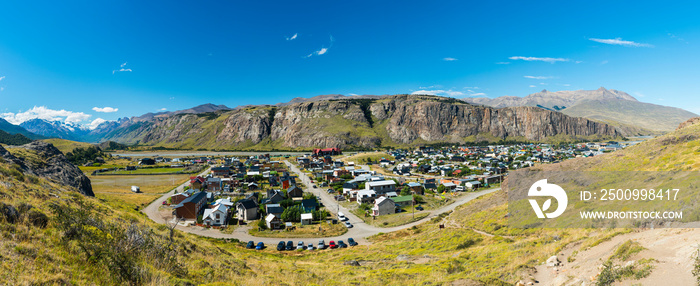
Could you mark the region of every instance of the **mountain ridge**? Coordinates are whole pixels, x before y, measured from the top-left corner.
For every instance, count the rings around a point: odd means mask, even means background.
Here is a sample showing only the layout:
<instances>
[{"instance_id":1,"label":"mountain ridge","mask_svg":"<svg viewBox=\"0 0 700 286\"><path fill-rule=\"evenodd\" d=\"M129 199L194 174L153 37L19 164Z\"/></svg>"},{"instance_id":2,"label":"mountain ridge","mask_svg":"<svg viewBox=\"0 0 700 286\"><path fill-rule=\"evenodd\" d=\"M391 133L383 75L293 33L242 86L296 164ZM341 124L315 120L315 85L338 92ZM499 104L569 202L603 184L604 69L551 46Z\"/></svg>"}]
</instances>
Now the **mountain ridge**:
<instances>
[{"instance_id":1,"label":"mountain ridge","mask_svg":"<svg viewBox=\"0 0 700 286\"><path fill-rule=\"evenodd\" d=\"M457 144L483 141L496 142L502 140L540 141L556 138L565 139L615 138L621 135L608 125L534 107L520 107L501 109L472 105L456 99L427 95L396 95L382 97L378 99L359 98L303 102L284 106L257 106L240 109L201 114L186 114L157 118L118 128L102 139L127 144L139 144L175 148L247 149L252 148L277 149L307 149L316 147L369 148L423 144Z\"/></svg>"},{"instance_id":2,"label":"mountain ridge","mask_svg":"<svg viewBox=\"0 0 700 286\"><path fill-rule=\"evenodd\" d=\"M602 87L596 90L583 90L550 92L546 90L528 95L524 97L508 96L493 98L470 98L464 100L474 104L480 104L498 108L518 106L536 106L546 109L561 112L570 116L583 117L615 126L623 135L627 136L657 134L674 130L676 126L688 119L699 115L682 109L642 102L622 91Z\"/></svg>"}]
</instances>

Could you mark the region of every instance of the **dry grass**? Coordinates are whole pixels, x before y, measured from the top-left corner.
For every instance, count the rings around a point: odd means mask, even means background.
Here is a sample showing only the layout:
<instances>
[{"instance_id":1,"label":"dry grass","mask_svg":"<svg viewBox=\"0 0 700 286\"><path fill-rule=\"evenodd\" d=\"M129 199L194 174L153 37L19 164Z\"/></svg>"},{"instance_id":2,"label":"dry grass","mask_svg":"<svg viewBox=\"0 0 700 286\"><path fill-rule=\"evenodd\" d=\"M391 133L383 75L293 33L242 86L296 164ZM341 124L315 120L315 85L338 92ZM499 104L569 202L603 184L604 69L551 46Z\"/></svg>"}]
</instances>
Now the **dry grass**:
<instances>
[{"instance_id":1,"label":"dry grass","mask_svg":"<svg viewBox=\"0 0 700 286\"><path fill-rule=\"evenodd\" d=\"M325 222L302 226L300 223L293 223L295 229L291 230L268 230L258 231L255 224L249 231L250 235L265 237L283 237L306 238L312 238L330 236L338 236L347 232L347 228L342 224L329 224ZM321 231L318 230L320 226Z\"/></svg>"},{"instance_id":2,"label":"dry grass","mask_svg":"<svg viewBox=\"0 0 700 286\"><path fill-rule=\"evenodd\" d=\"M128 204L133 206L142 207L157 199L162 194L171 190L186 181L190 175L161 175L139 176L128 176L120 175L116 176L104 175L90 177L96 197L105 199L109 202L113 201ZM139 186L142 193L135 193L131 192L131 186Z\"/></svg>"},{"instance_id":3,"label":"dry grass","mask_svg":"<svg viewBox=\"0 0 700 286\"><path fill-rule=\"evenodd\" d=\"M391 161L396 159L394 157L385 152L368 152L366 153L359 153L348 157L342 158L342 161L347 162L353 162L357 165L366 164L368 158L371 161L378 161L384 158Z\"/></svg>"}]
</instances>

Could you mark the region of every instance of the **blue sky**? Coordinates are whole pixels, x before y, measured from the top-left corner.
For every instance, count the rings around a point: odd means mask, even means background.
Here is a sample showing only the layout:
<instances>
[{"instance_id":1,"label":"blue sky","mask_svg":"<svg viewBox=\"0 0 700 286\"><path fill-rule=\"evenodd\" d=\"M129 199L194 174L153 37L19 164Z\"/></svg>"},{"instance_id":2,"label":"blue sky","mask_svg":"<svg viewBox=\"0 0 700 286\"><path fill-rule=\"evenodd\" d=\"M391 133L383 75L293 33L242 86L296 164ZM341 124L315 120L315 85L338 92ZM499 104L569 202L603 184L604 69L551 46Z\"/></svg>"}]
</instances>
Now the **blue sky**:
<instances>
[{"instance_id":1,"label":"blue sky","mask_svg":"<svg viewBox=\"0 0 700 286\"><path fill-rule=\"evenodd\" d=\"M545 89L550 91L607 88L626 91L641 101L678 107L700 113L700 86L697 81L700 58L700 5L694 2L588 1L577 3L517 1L97 1L3 1L0 8L0 115L16 122L34 117L62 119L82 125L163 110L179 110L210 102L230 106L284 102L296 97L310 97L323 94L395 94L422 91L455 97L512 95L523 96Z\"/></svg>"}]
</instances>

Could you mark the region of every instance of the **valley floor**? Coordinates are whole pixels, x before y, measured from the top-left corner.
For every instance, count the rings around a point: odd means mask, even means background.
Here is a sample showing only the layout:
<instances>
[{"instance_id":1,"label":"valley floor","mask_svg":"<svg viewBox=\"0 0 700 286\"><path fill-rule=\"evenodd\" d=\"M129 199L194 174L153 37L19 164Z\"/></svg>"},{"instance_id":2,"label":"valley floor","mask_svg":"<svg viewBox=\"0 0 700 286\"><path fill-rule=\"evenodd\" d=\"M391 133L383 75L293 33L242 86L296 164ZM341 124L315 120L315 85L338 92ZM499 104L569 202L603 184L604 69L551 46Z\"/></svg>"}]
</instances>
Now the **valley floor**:
<instances>
[{"instance_id":1,"label":"valley floor","mask_svg":"<svg viewBox=\"0 0 700 286\"><path fill-rule=\"evenodd\" d=\"M330 212L335 215L340 211L344 213L349 219L353 226L348 232L340 236L308 238L303 238L308 242L316 242L320 239L325 239L327 242L333 240L345 240L350 237L363 244L369 243L365 238L381 233L387 233L410 228L428 221L445 213L452 211L457 207L481 196L501 190L497 188L468 193L460 197L453 203L431 211L427 210L422 213L430 213L424 218L417 221L399 226L386 228L373 226L365 223L342 205L338 206L338 203L328 194L319 188L314 188L306 191L314 193L323 203ZM217 238L237 239L241 241L249 241L262 242L269 246L276 244L281 240L291 240L295 241L300 238L291 237L287 238L281 237L272 238L258 237L249 234L248 230L253 226L250 224L243 227L236 227L232 233L225 233L219 230L202 227L194 226L189 227L180 225L176 228L182 231L206 237ZM165 194L142 210L150 219L157 223L164 223L170 218L169 214L171 210L162 208L162 202L165 200L177 190L182 188L186 183ZM308 186L312 185L308 176L293 165L286 161L292 172L296 173L304 184ZM208 169L201 174L208 173Z\"/></svg>"}]
</instances>

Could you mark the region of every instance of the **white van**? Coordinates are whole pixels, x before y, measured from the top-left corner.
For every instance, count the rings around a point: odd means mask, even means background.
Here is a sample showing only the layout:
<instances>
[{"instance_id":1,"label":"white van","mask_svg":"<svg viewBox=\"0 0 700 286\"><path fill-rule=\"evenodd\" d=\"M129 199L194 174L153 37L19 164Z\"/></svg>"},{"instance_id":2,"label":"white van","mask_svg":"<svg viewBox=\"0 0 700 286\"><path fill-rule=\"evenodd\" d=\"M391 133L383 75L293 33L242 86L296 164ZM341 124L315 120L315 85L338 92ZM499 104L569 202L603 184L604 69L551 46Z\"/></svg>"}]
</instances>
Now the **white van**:
<instances>
[{"instance_id":1,"label":"white van","mask_svg":"<svg viewBox=\"0 0 700 286\"><path fill-rule=\"evenodd\" d=\"M348 220L342 212L338 212L338 218L340 221L344 221Z\"/></svg>"}]
</instances>

